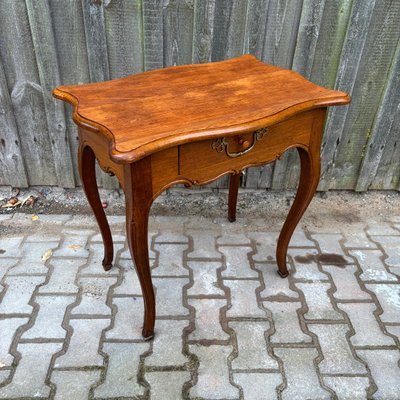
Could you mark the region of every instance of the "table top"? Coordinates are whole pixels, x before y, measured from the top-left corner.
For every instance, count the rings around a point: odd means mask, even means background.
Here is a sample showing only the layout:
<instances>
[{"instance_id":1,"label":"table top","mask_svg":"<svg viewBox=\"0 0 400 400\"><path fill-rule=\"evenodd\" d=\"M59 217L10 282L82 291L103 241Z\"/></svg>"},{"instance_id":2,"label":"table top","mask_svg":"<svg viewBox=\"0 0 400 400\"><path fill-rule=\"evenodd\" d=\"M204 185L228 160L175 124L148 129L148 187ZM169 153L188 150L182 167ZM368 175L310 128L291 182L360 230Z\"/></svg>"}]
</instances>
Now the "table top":
<instances>
[{"instance_id":1,"label":"table top","mask_svg":"<svg viewBox=\"0 0 400 400\"><path fill-rule=\"evenodd\" d=\"M159 150L188 142L247 132L278 122L303 111L334 105L348 104L351 98L345 93L324 88L310 82L296 72L263 63L253 56L245 55L227 61L171 67L104 82L78 85L61 86L52 91L55 97L70 103L74 106L73 116L76 123L84 128L94 130L108 138L110 142L110 158L117 163L126 163L135 161Z\"/></svg>"}]
</instances>

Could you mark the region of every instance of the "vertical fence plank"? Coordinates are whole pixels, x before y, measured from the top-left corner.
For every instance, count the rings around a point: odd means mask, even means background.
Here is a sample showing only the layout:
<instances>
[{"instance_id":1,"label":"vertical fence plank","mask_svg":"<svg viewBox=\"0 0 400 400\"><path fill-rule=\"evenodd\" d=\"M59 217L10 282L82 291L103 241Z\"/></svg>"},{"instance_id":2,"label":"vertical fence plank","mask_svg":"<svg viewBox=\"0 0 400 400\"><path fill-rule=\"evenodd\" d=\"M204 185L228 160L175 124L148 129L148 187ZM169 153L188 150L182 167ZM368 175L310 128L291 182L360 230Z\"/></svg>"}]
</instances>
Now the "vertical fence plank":
<instances>
[{"instance_id":1,"label":"vertical fence plank","mask_svg":"<svg viewBox=\"0 0 400 400\"><path fill-rule=\"evenodd\" d=\"M322 18L325 4L325 0L304 0L302 10L298 31L297 41L292 64L292 69L309 78L310 76L322 22ZM299 176L299 163L297 154L295 150L291 149L284 154L281 160L276 161L272 181L272 188L292 188L296 186Z\"/></svg>"},{"instance_id":2,"label":"vertical fence plank","mask_svg":"<svg viewBox=\"0 0 400 400\"><path fill-rule=\"evenodd\" d=\"M57 53L61 83L64 85L85 83L90 81L87 53L81 0L68 0L68 7L63 7L65 0L52 0L49 3ZM72 106L63 102L66 114L66 121L74 169L75 179L78 185L80 181L77 163L78 137L77 127L72 118Z\"/></svg>"},{"instance_id":3,"label":"vertical fence plank","mask_svg":"<svg viewBox=\"0 0 400 400\"><path fill-rule=\"evenodd\" d=\"M215 0L195 1L194 18L193 49L192 63L205 63L211 61L212 49L212 45L214 29Z\"/></svg>"},{"instance_id":4,"label":"vertical fence plank","mask_svg":"<svg viewBox=\"0 0 400 400\"><path fill-rule=\"evenodd\" d=\"M352 8L347 32L342 51L335 85L336 89L345 91L352 94L367 36L368 28L374 11L375 0L367 0L362 2L355 1ZM344 106L342 107L333 107L329 112L325 130L326 132L322 142L322 166L321 179L318 190L328 190L331 186L335 177L331 174L334 167L334 160L338 150L350 106Z\"/></svg>"},{"instance_id":5,"label":"vertical fence plank","mask_svg":"<svg viewBox=\"0 0 400 400\"><path fill-rule=\"evenodd\" d=\"M142 4L141 0L109 0L105 3L105 23L107 39L107 46L110 71L110 78L113 79L126 76L132 74L142 72L144 67L142 16Z\"/></svg>"},{"instance_id":6,"label":"vertical fence plank","mask_svg":"<svg viewBox=\"0 0 400 400\"><path fill-rule=\"evenodd\" d=\"M27 169L28 181L29 185L57 185L53 156L49 137L43 98L43 91L39 83L39 77L30 30L26 7L24 1L4 1L0 15L0 51L7 80L19 133L22 152Z\"/></svg>"},{"instance_id":7,"label":"vertical fence plank","mask_svg":"<svg viewBox=\"0 0 400 400\"><path fill-rule=\"evenodd\" d=\"M143 0L143 24L144 46L144 67L146 71L156 69L162 68L164 59L163 48L163 0Z\"/></svg>"},{"instance_id":8,"label":"vertical fence plank","mask_svg":"<svg viewBox=\"0 0 400 400\"><path fill-rule=\"evenodd\" d=\"M388 78L384 96L375 120L374 125L365 150L365 154L358 177L356 188L357 191L365 191L373 184L374 189L389 189L395 187L397 181L400 173L400 41L399 39L390 74Z\"/></svg>"},{"instance_id":9,"label":"vertical fence plank","mask_svg":"<svg viewBox=\"0 0 400 400\"><path fill-rule=\"evenodd\" d=\"M0 58L0 185L11 185L15 187L28 187L28 181L20 145L20 140L9 93L2 63Z\"/></svg>"},{"instance_id":10,"label":"vertical fence plank","mask_svg":"<svg viewBox=\"0 0 400 400\"><path fill-rule=\"evenodd\" d=\"M193 33L194 11L194 4L193 0L169 0L164 4L163 14L164 60L164 66L170 66L188 64L192 62Z\"/></svg>"},{"instance_id":11,"label":"vertical fence plank","mask_svg":"<svg viewBox=\"0 0 400 400\"><path fill-rule=\"evenodd\" d=\"M104 9L102 0L82 0L82 6L86 40L90 79L93 82L104 81L110 79L108 56L104 16ZM101 181L104 188L112 189L118 187L118 182L116 178L108 176L97 167L97 175Z\"/></svg>"},{"instance_id":12,"label":"vertical fence plank","mask_svg":"<svg viewBox=\"0 0 400 400\"><path fill-rule=\"evenodd\" d=\"M64 105L53 97L51 93L53 88L60 85L60 79L56 54L55 43L51 23L49 6L47 2L39 2L32 0L26 0L28 15L30 26L38 68L40 83L43 92L45 112L46 113L48 129L55 167L58 185L67 188L75 187L75 182L65 118L64 109Z\"/></svg>"},{"instance_id":13,"label":"vertical fence plank","mask_svg":"<svg viewBox=\"0 0 400 400\"><path fill-rule=\"evenodd\" d=\"M390 0L376 2L368 28L364 50L360 59L360 63L352 92L353 99L348 109L340 141L333 159L333 167L330 175L331 181L330 188L354 189L362 160L363 150L371 131L375 115L381 102L386 79L388 75L400 33L400 25L398 21L400 10L400 2L394 2Z\"/></svg>"},{"instance_id":14,"label":"vertical fence plank","mask_svg":"<svg viewBox=\"0 0 400 400\"><path fill-rule=\"evenodd\" d=\"M212 61L219 61L241 55L243 52L244 39L247 11L247 0L220 0L216 2L214 21L214 32L212 48Z\"/></svg>"},{"instance_id":15,"label":"vertical fence plank","mask_svg":"<svg viewBox=\"0 0 400 400\"><path fill-rule=\"evenodd\" d=\"M269 0L266 28L266 34L263 52L263 61L268 63L286 68L291 68L298 32L303 0Z\"/></svg>"}]
</instances>

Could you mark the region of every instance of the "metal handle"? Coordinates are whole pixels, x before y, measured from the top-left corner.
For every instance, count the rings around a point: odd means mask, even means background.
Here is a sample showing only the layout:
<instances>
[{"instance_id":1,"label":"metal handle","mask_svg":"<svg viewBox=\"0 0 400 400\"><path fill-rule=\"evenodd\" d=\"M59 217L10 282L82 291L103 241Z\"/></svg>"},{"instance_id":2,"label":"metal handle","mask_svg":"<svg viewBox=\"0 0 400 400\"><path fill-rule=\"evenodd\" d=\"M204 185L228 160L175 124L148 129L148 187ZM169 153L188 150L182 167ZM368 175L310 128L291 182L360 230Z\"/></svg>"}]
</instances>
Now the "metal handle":
<instances>
[{"instance_id":1,"label":"metal handle","mask_svg":"<svg viewBox=\"0 0 400 400\"><path fill-rule=\"evenodd\" d=\"M253 142L251 146L244 150L239 152L230 152L228 149L228 144L225 137L220 138L215 140L212 144L212 148L216 150L217 152L221 152L225 151L226 155L231 158L234 158L242 156L246 154L251 151L254 147L257 141L260 141L268 131L268 128L263 128L253 132Z\"/></svg>"}]
</instances>

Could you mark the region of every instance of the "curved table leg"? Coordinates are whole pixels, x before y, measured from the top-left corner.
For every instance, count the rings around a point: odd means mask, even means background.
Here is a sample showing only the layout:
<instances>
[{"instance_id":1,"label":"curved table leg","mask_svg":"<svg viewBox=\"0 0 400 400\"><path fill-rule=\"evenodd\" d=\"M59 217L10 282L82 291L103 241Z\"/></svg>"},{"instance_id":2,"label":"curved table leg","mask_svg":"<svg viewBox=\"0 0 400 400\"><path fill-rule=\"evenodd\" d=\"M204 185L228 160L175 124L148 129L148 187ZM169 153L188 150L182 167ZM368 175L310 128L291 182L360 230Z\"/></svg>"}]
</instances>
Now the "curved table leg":
<instances>
[{"instance_id":1,"label":"curved table leg","mask_svg":"<svg viewBox=\"0 0 400 400\"><path fill-rule=\"evenodd\" d=\"M236 219L236 214L237 202L238 192L240 184L240 173L235 173L230 175L229 187L228 204L228 220L233 223Z\"/></svg>"},{"instance_id":2,"label":"curved table leg","mask_svg":"<svg viewBox=\"0 0 400 400\"><path fill-rule=\"evenodd\" d=\"M103 208L101 202L96 181L95 162L95 155L92 149L88 146L84 144L80 144L78 151L78 160L79 172L83 188L85 192L88 201L92 209L98 224L103 239L104 249L104 258L102 262L104 270L108 271L112 267L113 255L113 245L111 233L107 219Z\"/></svg>"},{"instance_id":3,"label":"curved table leg","mask_svg":"<svg viewBox=\"0 0 400 400\"><path fill-rule=\"evenodd\" d=\"M300 179L298 189L294 201L287 217L280 233L278 241L276 255L278 267L279 268L278 272L282 277L286 277L288 274L286 263L286 259L289 242L297 225L312 199L318 185L320 174L320 156L319 151L308 151L302 148L297 148L300 157L301 169Z\"/></svg>"},{"instance_id":4,"label":"curved table leg","mask_svg":"<svg viewBox=\"0 0 400 400\"><path fill-rule=\"evenodd\" d=\"M125 187L126 210L126 226L128 242L131 256L135 263L135 267L142 291L144 302L144 323L142 333L145 340L151 339L154 335L155 315L155 298L149 262L148 245L148 221L149 213L152 201L151 182L151 178L149 175L150 168L142 167L149 160L145 159L126 167L125 177L126 189Z\"/></svg>"}]
</instances>

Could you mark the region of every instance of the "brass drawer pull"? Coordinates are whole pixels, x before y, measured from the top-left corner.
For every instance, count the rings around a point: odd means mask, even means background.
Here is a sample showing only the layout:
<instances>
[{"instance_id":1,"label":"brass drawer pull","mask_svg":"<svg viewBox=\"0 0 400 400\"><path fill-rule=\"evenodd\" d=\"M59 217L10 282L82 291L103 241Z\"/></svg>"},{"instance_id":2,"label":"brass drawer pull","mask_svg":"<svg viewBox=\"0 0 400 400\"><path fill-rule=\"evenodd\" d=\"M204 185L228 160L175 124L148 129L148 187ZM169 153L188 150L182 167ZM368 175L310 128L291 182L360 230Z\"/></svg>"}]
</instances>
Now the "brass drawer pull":
<instances>
[{"instance_id":1,"label":"brass drawer pull","mask_svg":"<svg viewBox=\"0 0 400 400\"><path fill-rule=\"evenodd\" d=\"M246 149L242 151L236 152L230 152L228 149L228 144L225 137L219 138L212 142L212 148L218 152L225 152L228 157L233 158L239 157L244 155L251 151L254 147L257 141L260 141L268 131L268 128L262 128L253 132L253 142L251 146Z\"/></svg>"}]
</instances>

